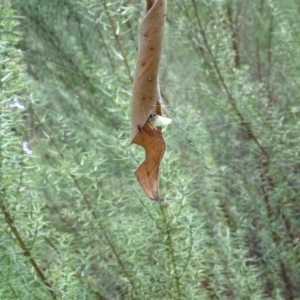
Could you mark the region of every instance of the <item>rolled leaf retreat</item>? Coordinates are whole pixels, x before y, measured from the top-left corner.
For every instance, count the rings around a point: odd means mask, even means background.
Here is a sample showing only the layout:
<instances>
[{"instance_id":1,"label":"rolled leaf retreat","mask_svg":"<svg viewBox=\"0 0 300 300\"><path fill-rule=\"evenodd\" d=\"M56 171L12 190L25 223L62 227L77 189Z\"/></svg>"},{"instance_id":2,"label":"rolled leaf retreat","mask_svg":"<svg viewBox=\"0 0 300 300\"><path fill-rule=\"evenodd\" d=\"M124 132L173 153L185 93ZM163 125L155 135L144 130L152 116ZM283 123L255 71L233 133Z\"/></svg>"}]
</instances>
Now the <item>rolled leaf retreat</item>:
<instances>
[{"instance_id":1,"label":"rolled leaf retreat","mask_svg":"<svg viewBox=\"0 0 300 300\"><path fill-rule=\"evenodd\" d=\"M132 102L131 129L130 142L142 146L145 150L146 159L137 168L134 172L140 185L147 196L153 200L160 200L159 183L158 179L160 162L164 154L165 148L165 142L163 138L161 125L165 124L169 124L172 120L162 117L162 107L159 83L159 68L166 18L167 0L148 0L146 6L146 14L139 28L139 45L134 80Z\"/></svg>"}]
</instances>

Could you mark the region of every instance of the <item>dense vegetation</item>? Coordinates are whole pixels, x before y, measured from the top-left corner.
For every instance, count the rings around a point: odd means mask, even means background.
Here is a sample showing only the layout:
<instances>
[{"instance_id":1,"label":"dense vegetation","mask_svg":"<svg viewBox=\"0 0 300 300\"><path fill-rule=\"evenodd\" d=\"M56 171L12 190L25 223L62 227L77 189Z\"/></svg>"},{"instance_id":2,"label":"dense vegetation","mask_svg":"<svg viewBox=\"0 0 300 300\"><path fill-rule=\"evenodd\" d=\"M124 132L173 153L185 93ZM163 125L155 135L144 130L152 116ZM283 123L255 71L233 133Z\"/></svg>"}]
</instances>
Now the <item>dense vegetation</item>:
<instances>
[{"instance_id":1,"label":"dense vegetation","mask_svg":"<svg viewBox=\"0 0 300 300\"><path fill-rule=\"evenodd\" d=\"M0 143L0 299L292 299L300 299L300 152L300 119L299 78L300 66L299 27L300 7L295 0L262 0L247 1L231 0L210 1L198 0L169 0L166 33L160 79L166 113L174 121L165 131L167 150L160 170L160 184L163 202L152 202L144 195L133 174L133 170L144 158L141 148L128 145L132 79L137 49L138 25L143 16L145 2L133 0L109 1L67 0L5 0L0 3L0 90L1 98Z\"/></svg>"}]
</instances>

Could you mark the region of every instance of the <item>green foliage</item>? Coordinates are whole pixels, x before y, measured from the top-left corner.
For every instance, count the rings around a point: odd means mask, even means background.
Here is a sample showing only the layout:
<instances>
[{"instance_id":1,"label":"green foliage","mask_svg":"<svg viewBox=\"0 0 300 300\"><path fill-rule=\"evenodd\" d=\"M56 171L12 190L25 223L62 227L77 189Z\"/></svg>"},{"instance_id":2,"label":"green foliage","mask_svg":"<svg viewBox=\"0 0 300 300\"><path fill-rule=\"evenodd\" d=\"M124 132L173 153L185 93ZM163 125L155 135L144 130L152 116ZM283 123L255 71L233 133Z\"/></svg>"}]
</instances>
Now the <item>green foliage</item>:
<instances>
[{"instance_id":1,"label":"green foliage","mask_svg":"<svg viewBox=\"0 0 300 300\"><path fill-rule=\"evenodd\" d=\"M300 226L299 187L299 115L298 76L300 67L298 42L299 30L299 6L293 1L201 1L168 1L168 20L160 78L166 113L173 121L165 130L167 149L160 172L163 201L159 203L149 201L142 192L132 172L145 156L137 146L129 146L129 119L132 79L137 49L137 26L143 15L144 4L129 0L115 2L64 0L41 1L35 0L13 0L0 5L1 117L0 140L1 186L0 211L0 299L300 299L299 230Z\"/></svg>"},{"instance_id":2,"label":"green foliage","mask_svg":"<svg viewBox=\"0 0 300 300\"><path fill-rule=\"evenodd\" d=\"M21 33L15 28L19 25L14 16L14 12L6 6L1 6L0 17L1 22L0 27L1 32L0 53L1 70L0 74L1 82L0 151L0 180L1 184L0 191L0 220L1 224L0 231L0 259L1 263L0 280L0 291L1 299L31 299L37 295L41 298L45 293L40 285L47 285L40 264L40 251L43 247L43 227L47 224L44 219L42 211L44 204L38 196L34 188L35 183L32 175L34 166L27 143L23 138L23 132L25 132L24 121L27 113L23 113L24 106L20 100L27 92L27 82L24 75L20 54L15 47Z\"/></svg>"}]
</instances>

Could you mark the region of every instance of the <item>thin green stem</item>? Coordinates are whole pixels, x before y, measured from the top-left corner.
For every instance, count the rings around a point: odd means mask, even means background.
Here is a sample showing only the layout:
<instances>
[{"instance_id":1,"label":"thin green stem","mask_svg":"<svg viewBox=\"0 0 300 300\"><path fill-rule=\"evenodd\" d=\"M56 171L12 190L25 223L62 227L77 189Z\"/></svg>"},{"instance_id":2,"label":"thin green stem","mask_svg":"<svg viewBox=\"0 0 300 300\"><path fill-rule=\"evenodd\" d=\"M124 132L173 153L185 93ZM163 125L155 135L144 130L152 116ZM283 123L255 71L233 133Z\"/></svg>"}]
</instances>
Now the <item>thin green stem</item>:
<instances>
[{"instance_id":1,"label":"thin green stem","mask_svg":"<svg viewBox=\"0 0 300 300\"><path fill-rule=\"evenodd\" d=\"M254 133L249 122L245 120L243 115L242 114L239 110L235 102L235 100L229 91L228 87L222 74L219 67L214 55L213 54L211 48L209 44L204 30L202 24L200 17L198 13L197 5L195 0L191 0L193 4L200 32L207 50L212 60L214 67L219 78L221 84L224 89L230 104L233 109L240 120L240 122L245 132L250 140L253 140L260 150L265 158L268 159L269 155L265 147L263 147Z\"/></svg>"},{"instance_id":2,"label":"thin green stem","mask_svg":"<svg viewBox=\"0 0 300 300\"><path fill-rule=\"evenodd\" d=\"M117 33L116 27L112 17L108 9L107 5L106 0L103 0L103 4L105 12L107 16L112 29L113 35L116 41L125 65L126 70L129 78L131 82L133 82L133 78L132 78L128 61L127 56L123 48L118 34Z\"/></svg>"},{"instance_id":3,"label":"thin green stem","mask_svg":"<svg viewBox=\"0 0 300 300\"><path fill-rule=\"evenodd\" d=\"M171 229L168 223L166 214L165 209L166 211L166 204L163 200L160 204L160 208L163 218L165 232L167 235L167 243L171 257L174 272L175 284L176 288L178 297L178 300L182 299L182 294L180 282L181 274L180 276L176 261L175 252L171 231Z\"/></svg>"}]
</instances>

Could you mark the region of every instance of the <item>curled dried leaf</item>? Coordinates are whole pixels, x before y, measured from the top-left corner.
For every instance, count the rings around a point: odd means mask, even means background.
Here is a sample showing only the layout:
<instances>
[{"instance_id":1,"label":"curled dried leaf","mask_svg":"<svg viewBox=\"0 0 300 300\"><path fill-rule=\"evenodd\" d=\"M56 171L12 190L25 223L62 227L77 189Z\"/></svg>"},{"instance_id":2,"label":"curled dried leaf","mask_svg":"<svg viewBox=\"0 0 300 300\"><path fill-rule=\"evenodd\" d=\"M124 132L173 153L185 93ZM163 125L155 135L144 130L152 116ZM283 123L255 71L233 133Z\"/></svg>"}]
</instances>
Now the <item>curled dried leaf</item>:
<instances>
[{"instance_id":1,"label":"curled dried leaf","mask_svg":"<svg viewBox=\"0 0 300 300\"><path fill-rule=\"evenodd\" d=\"M150 115L160 116L162 109L160 100L160 93L158 75L166 16L166 0L147 0L147 13L139 28L139 47L134 80L132 103L131 130L130 142L142 146L145 150L146 157L143 163L135 170L135 174L146 195L153 200L158 200L160 196L158 178L160 162L164 154L165 148L165 144L160 126L148 121Z\"/></svg>"},{"instance_id":2,"label":"curled dried leaf","mask_svg":"<svg viewBox=\"0 0 300 300\"><path fill-rule=\"evenodd\" d=\"M165 148L165 143L162 134L161 129L150 124L146 123L143 128L141 128L139 133L134 138L133 142L141 146L145 149L146 158L140 166L134 172L143 190L148 197L153 200L159 200L160 196L159 189L159 183L158 179L160 162L164 154Z\"/></svg>"},{"instance_id":3,"label":"curled dried leaf","mask_svg":"<svg viewBox=\"0 0 300 300\"><path fill-rule=\"evenodd\" d=\"M159 82L158 77L159 66L162 48L164 31L166 16L166 0L156 0L149 11L148 11L139 28L139 47L135 72L132 101L131 130L130 142L132 142L135 136L138 132L138 126L143 127L147 120L150 114L155 108L157 102L160 98Z\"/></svg>"}]
</instances>

